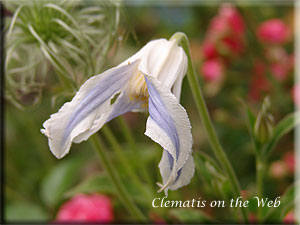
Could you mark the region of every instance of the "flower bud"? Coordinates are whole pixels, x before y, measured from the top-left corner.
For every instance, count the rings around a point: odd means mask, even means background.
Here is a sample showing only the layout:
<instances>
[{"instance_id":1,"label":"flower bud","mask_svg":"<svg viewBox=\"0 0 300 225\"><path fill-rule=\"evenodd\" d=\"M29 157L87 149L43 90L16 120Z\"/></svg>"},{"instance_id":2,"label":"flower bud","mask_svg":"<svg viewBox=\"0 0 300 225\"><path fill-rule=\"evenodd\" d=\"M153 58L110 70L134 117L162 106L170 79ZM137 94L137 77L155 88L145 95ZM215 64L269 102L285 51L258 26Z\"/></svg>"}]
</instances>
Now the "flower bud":
<instances>
[{"instance_id":1,"label":"flower bud","mask_svg":"<svg viewBox=\"0 0 300 225\"><path fill-rule=\"evenodd\" d=\"M270 107L270 103L269 98L265 98L265 99L262 105L261 111L259 112L257 117L256 120L254 128L254 134L257 141L261 144L263 144L267 142L272 137L273 133L273 115L268 112Z\"/></svg>"}]
</instances>

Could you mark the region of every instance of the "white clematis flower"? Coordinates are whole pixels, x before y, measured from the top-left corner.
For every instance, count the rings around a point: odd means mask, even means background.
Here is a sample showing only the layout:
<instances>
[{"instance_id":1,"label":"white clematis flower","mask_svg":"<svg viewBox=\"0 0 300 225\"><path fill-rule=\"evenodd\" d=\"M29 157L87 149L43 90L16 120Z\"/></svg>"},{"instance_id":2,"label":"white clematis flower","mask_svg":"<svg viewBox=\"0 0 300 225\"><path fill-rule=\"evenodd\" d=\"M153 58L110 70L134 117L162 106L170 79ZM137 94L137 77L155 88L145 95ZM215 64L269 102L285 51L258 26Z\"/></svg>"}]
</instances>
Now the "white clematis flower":
<instances>
[{"instance_id":1,"label":"white clematis flower","mask_svg":"<svg viewBox=\"0 0 300 225\"><path fill-rule=\"evenodd\" d=\"M51 151L57 158L61 158L69 152L72 142L77 143L87 140L90 136L96 132L106 123L118 116L130 111L149 111L149 116L147 121L145 134L163 147L164 151L159 166L163 181L160 191L165 189L166 195L168 189L175 190L189 183L194 173L194 163L191 155L192 151L192 143L191 126L186 111L179 103L182 82L187 70L187 57L183 49L177 45L175 41L169 41L165 39L158 39L150 42L134 55L119 65L100 74L92 77L83 84L71 102L65 103L57 113L51 115L50 119L44 122L41 132L48 137L49 145ZM111 99L119 94L116 101L111 104Z\"/></svg>"}]
</instances>

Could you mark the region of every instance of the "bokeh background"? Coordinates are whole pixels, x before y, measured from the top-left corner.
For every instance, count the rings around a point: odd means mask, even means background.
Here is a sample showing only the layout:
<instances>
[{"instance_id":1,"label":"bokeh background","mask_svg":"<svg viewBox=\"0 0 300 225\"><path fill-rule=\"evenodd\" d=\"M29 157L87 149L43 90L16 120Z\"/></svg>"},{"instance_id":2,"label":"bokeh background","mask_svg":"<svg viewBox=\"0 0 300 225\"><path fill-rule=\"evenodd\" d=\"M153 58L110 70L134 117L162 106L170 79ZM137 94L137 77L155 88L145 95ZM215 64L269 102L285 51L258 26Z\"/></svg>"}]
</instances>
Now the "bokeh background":
<instances>
[{"instance_id":1,"label":"bokeh background","mask_svg":"<svg viewBox=\"0 0 300 225\"><path fill-rule=\"evenodd\" d=\"M127 222L134 221L119 200L89 141L73 145L69 154L61 160L56 159L49 150L46 137L39 132L44 121L61 107L63 103L71 99L80 85L89 77L118 64L133 54L149 41L158 38L170 38L177 30L186 33L189 39L193 60L207 105L220 140L236 172L246 200L256 195L255 182L255 155L248 128L245 104L257 117L265 96L269 97L270 103L269 112L274 118L274 125L285 116L294 111L294 104L300 105L300 87L294 83L294 20L295 10L292 4L274 5L228 4L198 2L190 5L168 2L154 5L143 1L118 2L98 1L4 1L6 30L5 105L5 161L5 218L7 222L58 221L69 209L75 215L73 207L89 211L86 222L96 214L98 220L106 222ZM161 148L144 135L147 114L129 113L112 121L99 133L127 189L138 206L152 223L227 222L232 220L230 208L162 208L154 210L142 191L131 181L131 177L112 146L111 135L115 138L129 165L152 197L163 197L163 193L157 194L156 182L161 181L158 166L162 152ZM213 155L196 110L189 84L186 78L183 83L181 103L186 109L190 118L194 142L193 146L196 168L195 176L189 185L176 191L169 191L169 199L186 200L202 198L208 201L215 199L229 199L232 195L229 184L221 170L210 159ZM284 194L294 182L294 132L290 132L280 140L269 158L264 179L264 196L273 199ZM293 205L271 212L267 220L280 223L293 221ZM257 209L253 202L248 209L250 221L257 222ZM124 134L125 123L130 127L132 136ZM293 202L293 194L288 194L286 202Z\"/></svg>"}]
</instances>

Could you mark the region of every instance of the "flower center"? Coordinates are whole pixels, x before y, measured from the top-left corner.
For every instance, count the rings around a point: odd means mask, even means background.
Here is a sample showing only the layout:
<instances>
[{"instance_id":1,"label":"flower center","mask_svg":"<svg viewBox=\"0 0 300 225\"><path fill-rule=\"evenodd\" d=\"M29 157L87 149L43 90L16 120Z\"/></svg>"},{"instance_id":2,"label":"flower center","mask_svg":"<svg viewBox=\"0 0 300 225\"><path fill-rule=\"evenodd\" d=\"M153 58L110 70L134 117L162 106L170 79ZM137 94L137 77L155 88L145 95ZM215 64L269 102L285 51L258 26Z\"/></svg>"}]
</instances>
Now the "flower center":
<instances>
[{"instance_id":1,"label":"flower center","mask_svg":"<svg viewBox=\"0 0 300 225\"><path fill-rule=\"evenodd\" d=\"M148 92L146 82L143 74L139 71L137 72L131 79L129 82L129 97L133 102L133 100L138 101L136 100L142 101L147 104L148 102L149 93Z\"/></svg>"}]
</instances>

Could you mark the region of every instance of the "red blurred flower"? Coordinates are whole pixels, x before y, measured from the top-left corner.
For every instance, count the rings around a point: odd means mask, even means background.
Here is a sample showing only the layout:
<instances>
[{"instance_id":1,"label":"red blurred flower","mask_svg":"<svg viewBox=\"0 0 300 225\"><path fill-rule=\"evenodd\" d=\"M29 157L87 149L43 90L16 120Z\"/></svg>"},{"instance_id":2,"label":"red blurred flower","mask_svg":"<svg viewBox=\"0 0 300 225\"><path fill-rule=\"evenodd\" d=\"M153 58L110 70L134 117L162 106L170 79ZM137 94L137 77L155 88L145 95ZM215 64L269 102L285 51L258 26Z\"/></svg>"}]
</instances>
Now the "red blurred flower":
<instances>
[{"instance_id":1,"label":"red blurred flower","mask_svg":"<svg viewBox=\"0 0 300 225\"><path fill-rule=\"evenodd\" d=\"M274 44L281 44L287 41L290 36L290 30L286 24L280 19L271 19L264 22L258 27L257 32L257 36L262 42Z\"/></svg>"},{"instance_id":2,"label":"red blurred flower","mask_svg":"<svg viewBox=\"0 0 300 225\"><path fill-rule=\"evenodd\" d=\"M204 58L206 59L210 59L215 58L218 56L218 53L216 48L214 44L210 41L204 41L202 48Z\"/></svg>"},{"instance_id":3,"label":"red blurred flower","mask_svg":"<svg viewBox=\"0 0 300 225\"><path fill-rule=\"evenodd\" d=\"M295 156L293 152L287 152L284 154L284 158L283 159L290 173L294 173L295 169Z\"/></svg>"},{"instance_id":4,"label":"red blurred flower","mask_svg":"<svg viewBox=\"0 0 300 225\"><path fill-rule=\"evenodd\" d=\"M295 223L295 219L293 211L289 211L291 212L288 212L286 216L284 217L283 222L285 224L294 224Z\"/></svg>"},{"instance_id":5,"label":"red blurred flower","mask_svg":"<svg viewBox=\"0 0 300 225\"><path fill-rule=\"evenodd\" d=\"M257 218L255 214L252 212L251 211L248 215L248 218L249 222L253 224L257 222Z\"/></svg>"},{"instance_id":6,"label":"red blurred flower","mask_svg":"<svg viewBox=\"0 0 300 225\"><path fill-rule=\"evenodd\" d=\"M205 61L202 65L201 71L205 79L209 81L219 81L223 77L224 73L223 65L220 60L216 59L212 59Z\"/></svg>"},{"instance_id":7,"label":"red blurred flower","mask_svg":"<svg viewBox=\"0 0 300 225\"><path fill-rule=\"evenodd\" d=\"M292 96L292 98L295 104L299 107L300 107L300 85L299 83L295 85L293 86L295 87L293 87L291 92Z\"/></svg>"},{"instance_id":8,"label":"red blurred flower","mask_svg":"<svg viewBox=\"0 0 300 225\"><path fill-rule=\"evenodd\" d=\"M114 218L112 205L110 199L106 196L97 194L87 195L83 194L79 194L63 204L59 210L57 215L56 222L93 222L108 223L112 222Z\"/></svg>"},{"instance_id":9,"label":"red blurred flower","mask_svg":"<svg viewBox=\"0 0 300 225\"><path fill-rule=\"evenodd\" d=\"M244 48L244 44L240 39L233 36L232 37L228 36L230 37L226 37L222 39L222 42L229 52L230 52L234 53L238 55L243 52Z\"/></svg>"}]
</instances>

